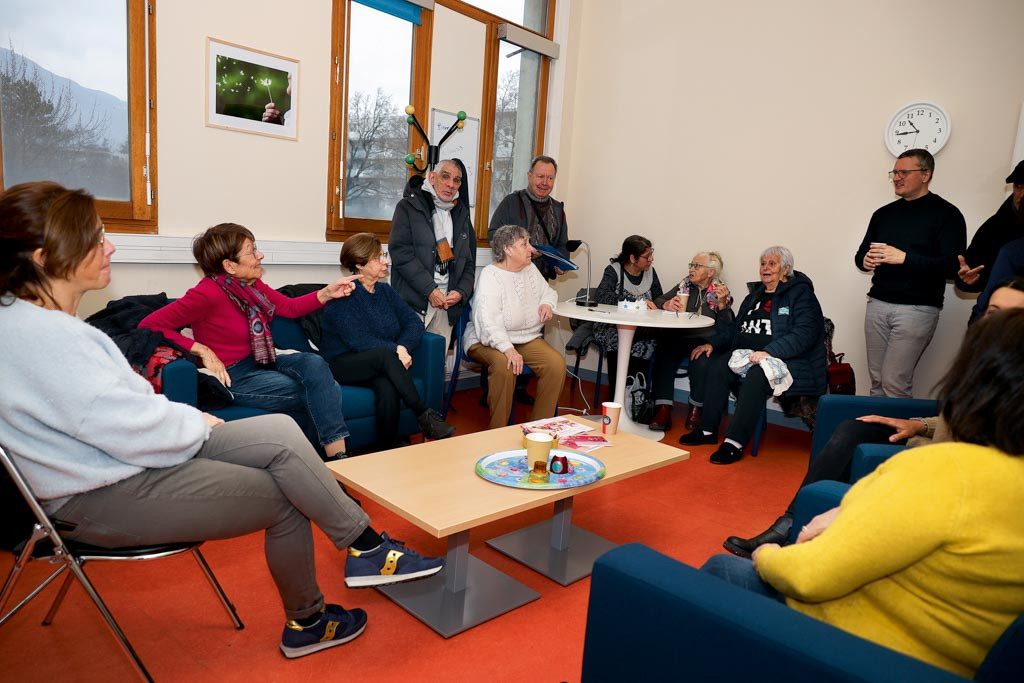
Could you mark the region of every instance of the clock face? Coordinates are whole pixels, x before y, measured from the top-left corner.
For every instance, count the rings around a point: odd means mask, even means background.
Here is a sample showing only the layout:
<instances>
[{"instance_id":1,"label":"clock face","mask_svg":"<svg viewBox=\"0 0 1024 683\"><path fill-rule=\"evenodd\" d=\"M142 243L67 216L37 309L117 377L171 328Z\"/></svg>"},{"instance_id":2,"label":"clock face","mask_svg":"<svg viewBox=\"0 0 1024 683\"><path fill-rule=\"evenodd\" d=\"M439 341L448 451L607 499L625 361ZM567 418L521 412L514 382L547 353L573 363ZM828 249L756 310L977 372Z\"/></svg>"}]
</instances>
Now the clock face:
<instances>
[{"instance_id":1,"label":"clock face","mask_svg":"<svg viewBox=\"0 0 1024 683\"><path fill-rule=\"evenodd\" d=\"M885 129L885 144L894 157L910 149L924 149L935 154L947 143L950 133L950 120L946 112L937 104L925 102L918 102L903 107L893 115Z\"/></svg>"}]
</instances>

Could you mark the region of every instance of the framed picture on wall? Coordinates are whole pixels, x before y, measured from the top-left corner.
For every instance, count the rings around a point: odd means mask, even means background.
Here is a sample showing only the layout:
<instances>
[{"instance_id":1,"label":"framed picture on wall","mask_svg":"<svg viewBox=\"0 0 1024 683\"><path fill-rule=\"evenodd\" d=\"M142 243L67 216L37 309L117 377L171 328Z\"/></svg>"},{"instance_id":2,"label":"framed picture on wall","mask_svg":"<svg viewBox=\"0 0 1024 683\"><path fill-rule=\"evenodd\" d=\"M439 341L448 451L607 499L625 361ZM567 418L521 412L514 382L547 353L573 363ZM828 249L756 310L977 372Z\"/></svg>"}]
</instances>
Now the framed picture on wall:
<instances>
[{"instance_id":1,"label":"framed picture on wall","mask_svg":"<svg viewBox=\"0 0 1024 683\"><path fill-rule=\"evenodd\" d=\"M206 126L297 140L299 68L299 61L207 37L206 46Z\"/></svg>"}]
</instances>

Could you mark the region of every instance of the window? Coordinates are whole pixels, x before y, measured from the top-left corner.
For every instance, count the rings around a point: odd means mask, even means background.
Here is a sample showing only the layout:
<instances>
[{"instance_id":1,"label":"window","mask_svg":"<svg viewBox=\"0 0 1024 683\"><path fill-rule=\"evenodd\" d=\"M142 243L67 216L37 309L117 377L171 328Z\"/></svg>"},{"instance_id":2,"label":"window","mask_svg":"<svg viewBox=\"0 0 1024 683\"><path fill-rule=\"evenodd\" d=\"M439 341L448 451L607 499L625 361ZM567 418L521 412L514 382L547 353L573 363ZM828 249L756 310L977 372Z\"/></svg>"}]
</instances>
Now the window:
<instances>
[{"instance_id":1,"label":"window","mask_svg":"<svg viewBox=\"0 0 1024 683\"><path fill-rule=\"evenodd\" d=\"M490 195L487 223L502 199L513 191L524 187L530 162L537 152L538 111L542 60L541 55L501 40L498 47L498 73L496 88Z\"/></svg>"},{"instance_id":2,"label":"window","mask_svg":"<svg viewBox=\"0 0 1024 683\"><path fill-rule=\"evenodd\" d=\"M405 107L426 97L417 94L414 76L419 52L424 52L424 41L417 39L424 27L401 17L349 0L339 0L335 5L335 45L338 51L338 77L332 87L332 103L336 116L332 116L331 193L328 234L342 237L363 231L387 234L395 206L401 198L409 174L405 158L410 150L410 130L406 120Z\"/></svg>"},{"instance_id":3,"label":"window","mask_svg":"<svg viewBox=\"0 0 1024 683\"><path fill-rule=\"evenodd\" d=\"M83 187L96 196L101 217L111 231L155 232L156 214L151 170L155 164L155 153L150 144L149 130L155 125L155 109L146 106L154 89L153 19L144 0L100 0L82 4L48 0L7 0L3 13L8 45L0 50L0 184L4 187L31 180L53 180L71 187Z\"/></svg>"},{"instance_id":4,"label":"window","mask_svg":"<svg viewBox=\"0 0 1024 683\"><path fill-rule=\"evenodd\" d=\"M466 3L487 11L496 16L524 27L542 35L548 35L548 0L464 0Z\"/></svg>"}]
</instances>

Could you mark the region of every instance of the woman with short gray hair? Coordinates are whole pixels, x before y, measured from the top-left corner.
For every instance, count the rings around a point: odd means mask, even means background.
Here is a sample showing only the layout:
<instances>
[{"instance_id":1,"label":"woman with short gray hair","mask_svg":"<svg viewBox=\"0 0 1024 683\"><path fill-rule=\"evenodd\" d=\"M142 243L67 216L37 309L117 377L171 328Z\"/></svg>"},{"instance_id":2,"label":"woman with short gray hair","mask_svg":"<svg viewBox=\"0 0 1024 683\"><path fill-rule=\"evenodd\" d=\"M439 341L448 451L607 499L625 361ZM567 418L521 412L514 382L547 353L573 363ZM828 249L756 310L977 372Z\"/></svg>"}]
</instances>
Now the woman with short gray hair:
<instances>
[{"instance_id":1,"label":"woman with short gray hair","mask_svg":"<svg viewBox=\"0 0 1024 683\"><path fill-rule=\"evenodd\" d=\"M528 232L520 226L506 225L497 229L491 238L495 262L483 269L478 279L472 304L472 318L465 331L464 347L468 356L487 366L489 388L487 400L490 411L490 428L505 426L511 410L516 377L522 373L525 363L538 378L537 394L530 420L553 416L565 377L565 359L541 337L543 326L552 317L558 296L533 264L534 248L530 245Z\"/></svg>"},{"instance_id":2,"label":"woman with short gray hair","mask_svg":"<svg viewBox=\"0 0 1024 683\"><path fill-rule=\"evenodd\" d=\"M691 358L702 356L710 358L703 415L699 427L679 439L683 445L717 444L719 424L727 411L729 394L733 390L737 394L736 409L723 442L709 460L714 464L730 464L742 458L744 448L751 438L766 400L775 395L818 397L826 392L827 384L827 365L825 345L824 318L810 278L793 269L793 253L783 246L772 246L763 251L760 258L760 281L748 283L749 294L741 304L735 322L695 349ZM745 376L740 385L741 371Z\"/></svg>"}]
</instances>

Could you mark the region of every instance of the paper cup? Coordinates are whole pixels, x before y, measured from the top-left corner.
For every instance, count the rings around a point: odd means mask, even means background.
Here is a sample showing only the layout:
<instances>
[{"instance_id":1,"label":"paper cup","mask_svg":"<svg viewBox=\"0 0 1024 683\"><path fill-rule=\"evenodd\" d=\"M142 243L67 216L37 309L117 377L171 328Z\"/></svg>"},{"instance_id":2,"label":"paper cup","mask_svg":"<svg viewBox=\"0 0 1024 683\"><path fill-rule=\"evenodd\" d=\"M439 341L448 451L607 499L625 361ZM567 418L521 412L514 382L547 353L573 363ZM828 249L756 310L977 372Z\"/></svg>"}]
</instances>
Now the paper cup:
<instances>
[{"instance_id":1,"label":"paper cup","mask_svg":"<svg viewBox=\"0 0 1024 683\"><path fill-rule=\"evenodd\" d=\"M602 402L602 434L613 435L617 433L618 424L622 408L622 405L614 402Z\"/></svg>"},{"instance_id":2,"label":"paper cup","mask_svg":"<svg viewBox=\"0 0 1024 683\"><path fill-rule=\"evenodd\" d=\"M689 294L687 293L685 294L677 294L677 297L680 301L682 305L682 312L685 312L687 309Z\"/></svg>"},{"instance_id":3,"label":"paper cup","mask_svg":"<svg viewBox=\"0 0 1024 683\"><path fill-rule=\"evenodd\" d=\"M543 432L533 432L526 435L526 460L528 469L532 471L537 468L537 463L542 463L544 471L546 474L548 460L551 452L553 439L551 435Z\"/></svg>"},{"instance_id":4,"label":"paper cup","mask_svg":"<svg viewBox=\"0 0 1024 683\"><path fill-rule=\"evenodd\" d=\"M535 430L535 431L523 433L522 447L526 449L528 445L527 436L532 433L536 433L547 434L552 437L552 449L557 449L559 446L559 440L557 434L553 434L550 432L543 430Z\"/></svg>"}]
</instances>

